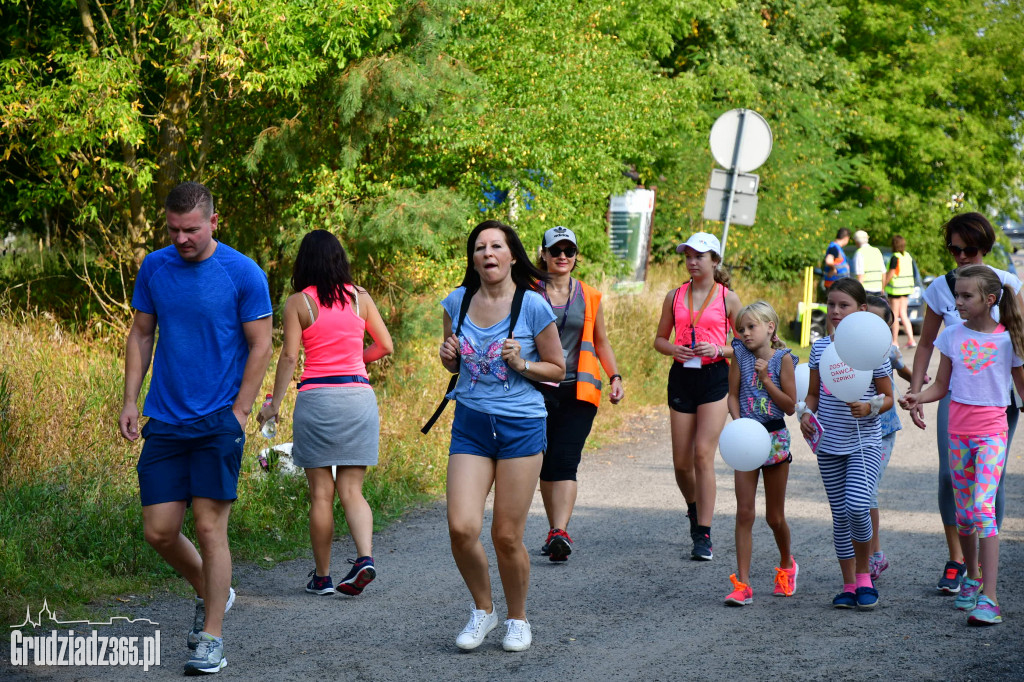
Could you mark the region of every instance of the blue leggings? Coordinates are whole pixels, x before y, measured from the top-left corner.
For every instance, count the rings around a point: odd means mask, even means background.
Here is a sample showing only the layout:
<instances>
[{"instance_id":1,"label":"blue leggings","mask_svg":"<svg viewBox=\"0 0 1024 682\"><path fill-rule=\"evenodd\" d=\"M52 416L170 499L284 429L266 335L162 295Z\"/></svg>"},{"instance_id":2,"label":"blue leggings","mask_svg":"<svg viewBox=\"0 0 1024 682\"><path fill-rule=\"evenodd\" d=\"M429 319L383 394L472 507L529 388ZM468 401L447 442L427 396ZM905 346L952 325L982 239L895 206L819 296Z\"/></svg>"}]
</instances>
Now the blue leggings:
<instances>
[{"instance_id":1,"label":"blue leggings","mask_svg":"<svg viewBox=\"0 0 1024 682\"><path fill-rule=\"evenodd\" d=\"M947 526L957 526L956 509L948 454L949 442L948 419L951 394L947 394L939 403L936 430L939 460L938 485L938 501L942 523ZM1011 405L1007 407L1007 435L1006 452L1009 453L1020 412L1018 407ZM1004 483L1006 478L1005 468L997 489L995 503L996 526L1002 526L1004 506ZM1010 461L1007 455L1007 467Z\"/></svg>"},{"instance_id":2,"label":"blue leggings","mask_svg":"<svg viewBox=\"0 0 1024 682\"><path fill-rule=\"evenodd\" d=\"M842 456L819 452L817 456L819 469L829 502L833 520L833 539L837 558L841 560L854 558L853 541L866 543L871 540L873 532L870 515L871 493L880 472L881 458L880 445L877 441L865 447L862 454L860 449L850 455Z\"/></svg>"}]
</instances>

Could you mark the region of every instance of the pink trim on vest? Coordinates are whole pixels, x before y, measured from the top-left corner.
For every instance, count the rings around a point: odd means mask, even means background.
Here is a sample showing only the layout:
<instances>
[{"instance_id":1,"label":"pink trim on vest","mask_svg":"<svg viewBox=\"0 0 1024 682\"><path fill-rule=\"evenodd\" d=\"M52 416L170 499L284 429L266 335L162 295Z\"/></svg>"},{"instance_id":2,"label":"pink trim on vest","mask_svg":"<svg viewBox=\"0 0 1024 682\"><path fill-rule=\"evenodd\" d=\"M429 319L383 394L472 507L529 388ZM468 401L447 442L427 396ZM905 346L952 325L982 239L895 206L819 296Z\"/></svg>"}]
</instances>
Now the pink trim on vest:
<instances>
[{"instance_id":1,"label":"pink trim on vest","mask_svg":"<svg viewBox=\"0 0 1024 682\"><path fill-rule=\"evenodd\" d=\"M319 312L316 320L302 332L302 343L305 353L305 365L300 381L318 377L351 375L368 377L363 359L365 321L356 313L352 300L346 300L344 308L336 304L330 308L325 308L320 304L315 286L311 286L301 292L310 296L316 304ZM366 388L368 384L352 383L333 386L347 388ZM315 384L304 386L300 391L323 387ZM346 291L355 293L354 287L346 286Z\"/></svg>"}]
</instances>

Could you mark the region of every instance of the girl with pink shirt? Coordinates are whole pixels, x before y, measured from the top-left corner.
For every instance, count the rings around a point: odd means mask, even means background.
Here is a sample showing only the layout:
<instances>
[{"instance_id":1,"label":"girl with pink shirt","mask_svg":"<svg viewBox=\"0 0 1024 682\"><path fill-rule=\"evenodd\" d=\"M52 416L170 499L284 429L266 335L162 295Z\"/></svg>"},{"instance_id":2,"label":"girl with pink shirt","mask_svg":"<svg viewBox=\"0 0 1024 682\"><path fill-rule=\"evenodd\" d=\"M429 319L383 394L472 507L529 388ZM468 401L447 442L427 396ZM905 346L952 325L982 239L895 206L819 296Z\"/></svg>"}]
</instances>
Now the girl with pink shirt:
<instances>
[{"instance_id":1,"label":"girl with pink shirt","mask_svg":"<svg viewBox=\"0 0 1024 682\"><path fill-rule=\"evenodd\" d=\"M309 527L315 565L305 591L321 596L336 593L330 574L331 548L334 530L333 508L335 492L340 500L358 553L347 576L336 587L347 595L357 595L377 576L372 557L372 510L361 492L367 466L378 464L379 416L375 394L369 382L365 366L394 352L391 337L368 292L353 284L346 252L333 233L318 229L304 236L295 261L292 279L294 294L288 298L283 315L284 342L278 362L272 399L257 416L261 424L276 417L296 368L300 345L306 354L293 415L293 463L305 469L310 495ZM371 336L372 343L364 347L365 333Z\"/></svg>"},{"instance_id":2,"label":"girl with pink shirt","mask_svg":"<svg viewBox=\"0 0 1024 682\"><path fill-rule=\"evenodd\" d=\"M995 494L1006 463L1007 425L1006 413L1011 377L1019 392L1024 390L1024 322L1012 287L1003 286L996 274L985 265L971 265L958 269L955 284L955 306L965 323L946 328L934 343L942 354L936 382L924 392L906 394L900 404L906 409L942 399L948 390L952 395L948 420L949 456L956 506L956 518L960 541L968 572L956 601L956 608L970 612L968 623L974 625L994 625L1002 622L997 595L999 550L998 527L995 518ZM991 318L991 307L999 305L1000 323Z\"/></svg>"}]
</instances>

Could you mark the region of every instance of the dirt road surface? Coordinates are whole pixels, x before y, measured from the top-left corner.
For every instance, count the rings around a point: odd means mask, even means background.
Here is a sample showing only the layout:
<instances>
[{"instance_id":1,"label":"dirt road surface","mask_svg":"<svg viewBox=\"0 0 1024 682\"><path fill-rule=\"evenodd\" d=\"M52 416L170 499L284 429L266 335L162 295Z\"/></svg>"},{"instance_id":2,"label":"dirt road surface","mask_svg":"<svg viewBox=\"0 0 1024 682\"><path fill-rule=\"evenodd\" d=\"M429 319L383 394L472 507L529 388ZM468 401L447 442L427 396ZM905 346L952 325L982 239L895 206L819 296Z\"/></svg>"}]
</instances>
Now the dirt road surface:
<instances>
[{"instance_id":1,"label":"dirt road surface","mask_svg":"<svg viewBox=\"0 0 1024 682\"><path fill-rule=\"evenodd\" d=\"M312 559L297 560L266 569L238 564L234 575L238 598L225 623L227 666L217 678L244 680L665 680L818 679L841 680L1022 680L1024 670L1024 437L1019 436L1009 457L1000 582L1004 624L988 628L968 628L965 616L934 589L946 557L937 509L935 432L921 432L906 419L881 488L882 544L892 564L877 583L881 601L875 612L835 611L830 602L842 583L831 540L830 513L813 455L796 436L786 509L800 572L794 597L771 596L776 553L759 498L751 580L755 603L740 609L723 605L735 567L733 532L734 496L731 470L718 458L718 498L713 529L714 561L692 562L684 505L673 479L666 408L643 412L606 447L586 452L580 472L580 496L570 529L576 545L568 563L556 565L537 553L547 530L539 494L531 510L525 539L533 561L527 613L533 628L533 647L525 653L503 652L500 625L475 652L461 652L453 644L468 615L470 600L449 552L443 503L412 512L374 538L379 577L360 597L316 597L302 591ZM122 605L126 616L155 620L161 632L161 665L145 673L137 668L12 668L9 656L0 667L0 677L39 680L179 679L187 654L183 638L191 623L191 602L177 595L158 595L141 604ZM333 575L343 576L354 547L346 537L335 542ZM505 612L491 549L496 608ZM934 424L934 405L925 414Z\"/></svg>"}]
</instances>

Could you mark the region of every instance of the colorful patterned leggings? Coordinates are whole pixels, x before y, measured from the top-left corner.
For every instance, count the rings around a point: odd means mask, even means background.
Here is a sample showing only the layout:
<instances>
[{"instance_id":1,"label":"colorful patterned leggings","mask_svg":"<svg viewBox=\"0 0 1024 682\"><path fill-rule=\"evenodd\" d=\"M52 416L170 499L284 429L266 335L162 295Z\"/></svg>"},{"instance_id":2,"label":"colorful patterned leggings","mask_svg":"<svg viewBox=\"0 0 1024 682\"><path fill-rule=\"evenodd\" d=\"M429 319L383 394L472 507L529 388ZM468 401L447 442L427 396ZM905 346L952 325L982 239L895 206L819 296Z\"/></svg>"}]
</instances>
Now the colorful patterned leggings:
<instances>
[{"instance_id":1,"label":"colorful patterned leggings","mask_svg":"<svg viewBox=\"0 0 1024 682\"><path fill-rule=\"evenodd\" d=\"M949 434L949 459L956 509L956 519L959 535L966 536L976 531L979 537L991 537L999 534L995 516L995 497L1005 465L1007 448L1007 432L988 435L965 435Z\"/></svg>"}]
</instances>

